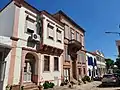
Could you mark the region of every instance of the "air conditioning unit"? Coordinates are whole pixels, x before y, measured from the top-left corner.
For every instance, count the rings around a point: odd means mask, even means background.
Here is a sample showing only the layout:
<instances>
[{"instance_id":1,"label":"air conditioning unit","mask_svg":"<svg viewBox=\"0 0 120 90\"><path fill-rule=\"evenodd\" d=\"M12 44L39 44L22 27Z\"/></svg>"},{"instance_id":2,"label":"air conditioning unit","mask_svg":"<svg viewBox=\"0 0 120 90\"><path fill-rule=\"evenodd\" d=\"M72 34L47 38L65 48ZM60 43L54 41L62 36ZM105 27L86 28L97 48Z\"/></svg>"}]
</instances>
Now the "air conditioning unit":
<instances>
[{"instance_id":1,"label":"air conditioning unit","mask_svg":"<svg viewBox=\"0 0 120 90\"><path fill-rule=\"evenodd\" d=\"M34 41L40 42L40 35L36 34L37 33L32 33L31 39Z\"/></svg>"}]
</instances>

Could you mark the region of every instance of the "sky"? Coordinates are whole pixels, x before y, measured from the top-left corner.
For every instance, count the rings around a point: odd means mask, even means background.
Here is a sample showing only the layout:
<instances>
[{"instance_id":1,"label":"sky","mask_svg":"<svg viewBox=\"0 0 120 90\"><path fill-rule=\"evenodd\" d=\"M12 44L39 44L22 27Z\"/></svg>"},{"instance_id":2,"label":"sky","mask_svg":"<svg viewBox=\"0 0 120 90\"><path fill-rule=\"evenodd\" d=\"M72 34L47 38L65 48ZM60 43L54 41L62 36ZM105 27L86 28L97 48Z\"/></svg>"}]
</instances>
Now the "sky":
<instances>
[{"instance_id":1,"label":"sky","mask_svg":"<svg viewBox=\"0 0 120 90\"><path fill-rule=\"evenodd\" d=\"M45 10L52 14L60 10L61 10L64 12L71 18L79 25L83 28L84 28L86 32L85 35L85 46L86 50L91 51L99 50L103 52L106 58L110 58L114 60L115 60L116 56L118 53L116 45L115 40L119 40L120 38L120 36L115 34L105 34L106 31L115 32L120 32L119 23L120 25L120 0L25 0L30 4L40 10ZM2 8L10 1L8 0L2 0L0 4L0 8Z\"/></svg>"}]
</instances>

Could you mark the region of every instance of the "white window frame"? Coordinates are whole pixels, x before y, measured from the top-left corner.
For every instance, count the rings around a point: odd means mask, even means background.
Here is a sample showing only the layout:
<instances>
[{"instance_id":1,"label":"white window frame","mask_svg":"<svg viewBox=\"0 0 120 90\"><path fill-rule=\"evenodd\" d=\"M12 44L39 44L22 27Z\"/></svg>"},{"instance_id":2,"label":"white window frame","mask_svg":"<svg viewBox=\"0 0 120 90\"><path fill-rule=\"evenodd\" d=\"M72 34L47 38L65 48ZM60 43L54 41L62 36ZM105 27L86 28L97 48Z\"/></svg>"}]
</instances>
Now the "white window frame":
<instances>
[{"instance_id":1,"label":"white window frame","mask_svg":"<svg viewBox=\"0 0 120 90\"><path fill-rule=\"evenodd\" d=\"M28 15L26 15L25 26L25 33L29 33L28 30L29 29L34 32L36 32L37 28L36 26L36 22L34 21L36 21L32 16ZM31 25L30 26L30 24L31 24ZM28 27L28 25L29 25L29 26Z\"/></svg>"},{"instance_id":2,"label":"white window frame","mask_svg":"<svg viewBox=\"0 0 120 90\"><path fill-rule=\"evenodd\" d=\"M54 71L58 71L59 71L59 63L60 65L59 58L60 57L54 57ZM58 62L58 66L57 67L58 69L56 70L55 69L55 58L57 58Z\"/></svg>"},{"instance_id":3,"label":"white window frame","mask_svg":"<svg viewBox=\"0 0 120 90\"><path fill-rule=\"evenodd\" d=\"M62 32L58 27L56 32L58 32L56 34L57 38L57 42L63 43L62 42Z\"/></svg>"},{"instance_id":4,"label":"white window frame","mask_svg":"<svg viewBox=\"0 0 120 90\"><path fill-rule=\"evenodd\" d=\"M54 26L50 23L48 23L47 26L48 35L47 35L49 39L54 40ZM51 32L52 30L52 34L51 36Z\"/></svg>"}]
</instances>

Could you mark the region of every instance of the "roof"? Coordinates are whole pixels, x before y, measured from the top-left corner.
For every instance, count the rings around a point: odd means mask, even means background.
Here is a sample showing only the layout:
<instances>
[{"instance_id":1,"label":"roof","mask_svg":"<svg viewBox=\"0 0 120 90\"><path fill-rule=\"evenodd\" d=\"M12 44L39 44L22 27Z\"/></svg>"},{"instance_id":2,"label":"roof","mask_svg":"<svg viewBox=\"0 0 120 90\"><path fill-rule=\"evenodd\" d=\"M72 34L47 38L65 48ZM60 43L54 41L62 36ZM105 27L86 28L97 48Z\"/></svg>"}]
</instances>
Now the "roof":
<instances>
[{"instance_id":1,"label":"roof","mask_svg":"<svg viewBox=\"0 0 120 90\"><path fill-rule=\"evenodd\" d=\"M66 18L73 24L78 28L84 32L86 31L75 22L67 15L61 10L57 12L56 15L58 13L62 15Z\"/></svg>"},{"instance_id":2,"label":"roof","mask_svg":"<svg viewBox=\"0 0 120 90\"><path fill-rule=\"evenodd\" d=\"M3 9L4 11L4 8L5 8L13 1L15 1L15 5L17 5L19 7L23 6L28 9L37 14L42 14L40 13L47 15L50 19L54 20L54 21L62 26L64 26L61 22L52 16L51 14L44 10L42 11L38 10L38 9L31 5L27 2L24 0L11 0L5 7L4 6L2 10L1 8L0 13Z\"/></svg>"},{"instance_id":3,"label":"roof","mask_svg":"<svg viewBox=\"0 0 120 90\"><path fill-rule=\"evenodd\" d=\"M45 15L53 20L58 23L62 26L63 26L65 25L54 17L52 16L53 15L49 13L45 10L44 10L40 12L42 13L40 14L45 14Z\"/></svg>"},{"instance_id":4,"label":"roof","mask_svg":"<svg viewBox=\"0 0 120 90\"><path fill-rule=\"evenodd\" d=\"M96 54L92 52L85 50L81 50L84 51L86 53L87 53L91 54L95 56Z\"/></svg>"}]
</instances>

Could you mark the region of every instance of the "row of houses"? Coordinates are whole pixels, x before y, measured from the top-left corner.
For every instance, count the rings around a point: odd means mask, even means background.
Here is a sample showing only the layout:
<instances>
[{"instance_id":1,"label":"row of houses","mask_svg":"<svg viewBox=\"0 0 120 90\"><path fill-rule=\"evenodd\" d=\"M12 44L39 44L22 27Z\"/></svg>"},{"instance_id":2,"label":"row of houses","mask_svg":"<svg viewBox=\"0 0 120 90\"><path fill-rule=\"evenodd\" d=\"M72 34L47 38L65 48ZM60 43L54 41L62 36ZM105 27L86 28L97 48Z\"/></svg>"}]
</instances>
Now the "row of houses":
<instances>
[{"instance_id":1,"label":"row of houses","mask_svg":"<svg viewBox=\"0 0 120 90\"><path fill-rule=\"evenodd\" d=\"M92 53L85 50L84 38L85 36L85 30L77 24L69 17L62 11L58 11L57 13L53 14L51 14L46 11L40 11L25 1L23 0L11 0L0 12L0 57L1 55L0 62L0 90L5 90L6 85L19 85L21 86L29 84L31 85L42 83L46 81L51 81L55 83L55 85L60 85L62 81L69 80L67 81L76 80L83 77L86 75L93 76L100 76L105 73L105 66L104 55L98 51Z\"/></svg>"}]
</instances>

